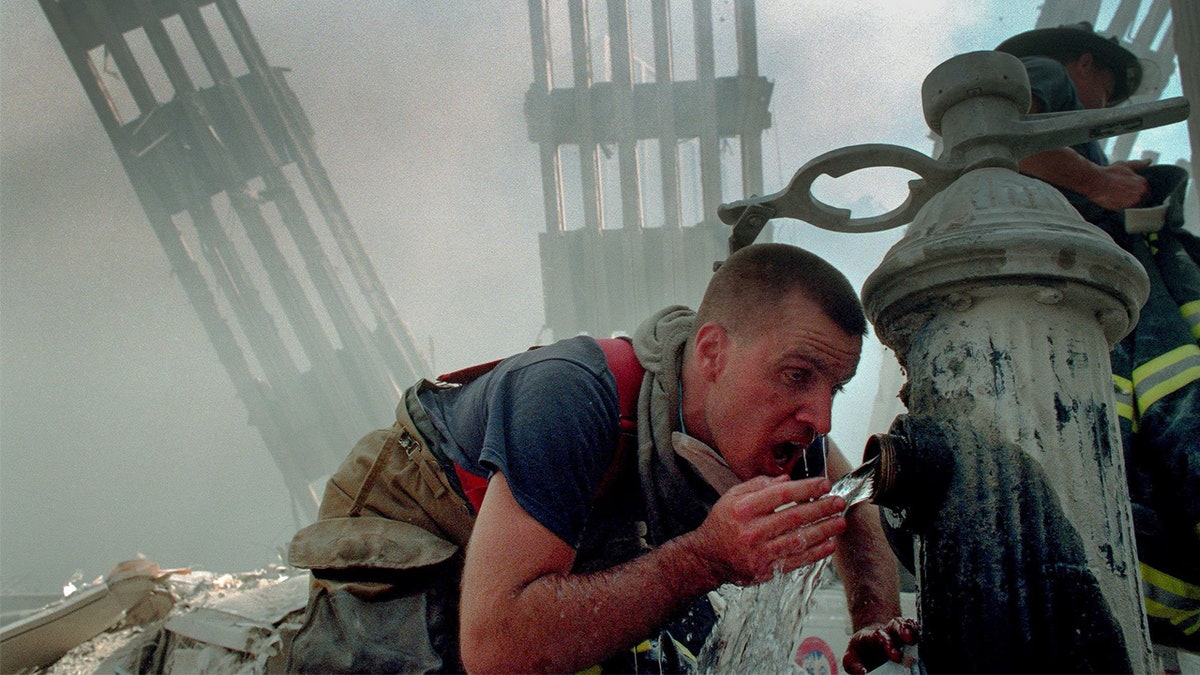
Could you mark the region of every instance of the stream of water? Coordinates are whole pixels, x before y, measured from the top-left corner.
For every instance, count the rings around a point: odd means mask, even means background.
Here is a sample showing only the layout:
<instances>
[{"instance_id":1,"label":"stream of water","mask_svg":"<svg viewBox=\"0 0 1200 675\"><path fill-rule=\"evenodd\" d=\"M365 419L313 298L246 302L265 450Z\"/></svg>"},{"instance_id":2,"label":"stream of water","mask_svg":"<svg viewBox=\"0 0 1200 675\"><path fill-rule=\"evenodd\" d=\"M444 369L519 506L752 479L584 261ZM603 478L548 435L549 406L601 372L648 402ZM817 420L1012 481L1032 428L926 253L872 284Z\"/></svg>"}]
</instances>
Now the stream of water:
<instances>
[{"instance_id":1,"label":"stream of water","mask_svg":"<svg viewBox=\"0 0 1200 675\"><path fill-rule=\"evenodd\" d=\"M805 619L815 591L820 586L825 568L830 559L826 559L779 575L757 586L741 587L730 584L723 585L710 595L720 617L698 659L698 672L705 673L798 673L803 671L793 658L799 646ZM874 485L875 467L873 461L862 465L834 484L830 494L841 496L847 501L847 510L868 498Z\"/></svg>"}]
</instances>

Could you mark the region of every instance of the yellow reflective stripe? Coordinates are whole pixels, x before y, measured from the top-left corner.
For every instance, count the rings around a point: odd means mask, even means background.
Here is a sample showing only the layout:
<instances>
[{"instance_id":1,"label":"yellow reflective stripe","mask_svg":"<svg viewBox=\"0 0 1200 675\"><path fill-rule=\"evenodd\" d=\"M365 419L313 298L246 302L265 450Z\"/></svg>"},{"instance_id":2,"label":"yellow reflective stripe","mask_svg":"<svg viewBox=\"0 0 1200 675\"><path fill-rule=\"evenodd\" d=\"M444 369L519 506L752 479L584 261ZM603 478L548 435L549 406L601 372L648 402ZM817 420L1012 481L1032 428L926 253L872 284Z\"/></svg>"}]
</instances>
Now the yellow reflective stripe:
<instances>
[{"instance_id":1,"label":"yellow reflective stripe","mask_svg":"<svg viewBox=\"0 0 1200 675\"><path fill-rule=\"evenodd\" d=\"M672 637L672 641L673 641L682 658L694 667L697 663L697 657L681 642Z\"/></svg>"},{"instance_id":2,"label":"yellow reflective stripe","mask_svg":"<svg viewBox=\"0 0 1200 675\"><path fill-rule=\"evenodd\" d=\"M1151 567L1143 562L1139 566L1143 580L1157 588L1162 589L1175 596L1200 603L1200 586L1191 584ZM1196 605L1200 609L1200 604Z\"/></svg>"},{"instance_id":3,"label":"yellow reflective stripe","mask_svg":"<svg viewBox=\"0 0 1200 675\"><path fill-rule=\"evenodd\" d=\"M1184 304L1180 306L1181 312L1190 325L1193 336L1200 340L1200 300L1195 300Z\"/></svg>"},{"instance_id":4,"label":"yellow reflective stripe","mask_svg":"<svg viewBox=\"0 0 1200 675\"><path fill-rule=\"evenodd\" d=\"M1134 387L1132 380L1113 374L1114 391L1119 400L1126 399L1131 406L1132 404L1132 396Z\"/></svg>"},{"instance_id":5,"label":"yellow reflective stripe","mask_svg":"<svg viewBox=\"0 0 1200 675\"><path fill-rule=\"evenodd\" d=\"M1189 611L1176 610L1164 606L1146 597L1145 606L1148 617L1168 620L1174 625L1179 626L1184 634L1191 635L1200 631L1200 609Z\"/></svg>"},{"instance_id":6,"label":"yellow reflective stripe","mask_svg":"<svg viewBox=\"0 0 1200 675\"><path fill-rule=\"evenodd\" d=\"M1184 633L1189 635L1200 631L1200 587L1186 582L1142 563L1139 565L1146 609L1149 616L1164 619L1181 628Z\"/></svg>"},{"instance_id":7,"label":"yellow reflective stripe","mask_svg":"<svg viewBox=\"0 0 1200 675\"><path fill-rule=\"evenodd\" d=\"M1130 421L1134 432L1137 432L1137 421L1133 405L1133 381L1114 374L1113 379L1115 404L1118 415Z\"/></svg>"},{"instance_id":8,"label":"yellow reflective stripe","mask_svg":"<svg viewBox=\"0 0 1200 675\"><path fill-rule=\"evenodd\" d=\"M1195 344L1186 344L1157 357L1133 370L1133 380L1137 398L1138 409L1143 415L1149 407L1162 398L1197 380L1200 380L1200 348Z\"/></svg>"}]
</instances>

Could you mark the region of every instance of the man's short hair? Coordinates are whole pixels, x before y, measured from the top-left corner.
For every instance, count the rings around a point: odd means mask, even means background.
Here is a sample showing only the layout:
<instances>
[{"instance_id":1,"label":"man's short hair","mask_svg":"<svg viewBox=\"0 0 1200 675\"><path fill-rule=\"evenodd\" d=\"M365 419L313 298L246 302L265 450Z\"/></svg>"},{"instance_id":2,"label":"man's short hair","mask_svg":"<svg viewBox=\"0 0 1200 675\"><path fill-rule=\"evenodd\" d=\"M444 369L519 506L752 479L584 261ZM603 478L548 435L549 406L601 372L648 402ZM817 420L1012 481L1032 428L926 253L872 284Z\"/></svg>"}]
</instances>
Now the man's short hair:
<instances>
[{"instance_id":1,"label":"man's short hair","mask_svg":"<svg viewBox=\"0 0 1200 675\"><path fill-rule=\"evenodd\" d=\"M793 291L800 291L819 306L832 321L848 334L862 336L867 333L867 324L861 303L851 284L841 272L817 255L793 245L778 243L764 243L747 246L732 254L718 269L710 280L695 320L695 330L709 322L716 322L733 334L752 327Z\"/></svg>"}]
</instances>

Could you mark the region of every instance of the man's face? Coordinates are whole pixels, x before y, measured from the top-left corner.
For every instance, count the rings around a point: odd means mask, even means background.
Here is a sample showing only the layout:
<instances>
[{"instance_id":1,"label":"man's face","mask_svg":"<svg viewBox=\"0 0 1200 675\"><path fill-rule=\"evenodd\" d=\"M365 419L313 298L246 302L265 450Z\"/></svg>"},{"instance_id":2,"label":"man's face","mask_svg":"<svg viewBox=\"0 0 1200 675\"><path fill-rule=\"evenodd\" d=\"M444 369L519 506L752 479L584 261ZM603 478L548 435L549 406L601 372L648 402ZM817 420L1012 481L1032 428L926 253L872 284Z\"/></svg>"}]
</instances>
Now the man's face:
<instances>
[{"instance_id":1,"label":"man's face","mask_svg":"<svg viewBox=\"0 0 1200 675\"><path fill-rule=\"evenodd\" d=\"M718 343L705 371L711 382L705 404L705 425L709 442L719 451L739 478L745 481L755 476L789 474L802 453L817 435L830 432L832 397L854 374L860 357L862 337L844 332L820 310L818 305L799 293L793 293L758 329L746 328L736 336L715 325L704 327L698 340L710 338ZM697 352L706 349L697 342Z\"/></svg>"},{"instance_id":2,"label":"man's face","mask_svg":"<svg viewBox=\"0 0 1200 675\"><path fill-rule=\"evenodd\" d=\"M1101 109L1107 107L1115 92L1116 78L1114 73L1095 59L1091 54L1087 53L1068 66L1068 73L1077 91L1081 104L1087 109Z\"/></svg>"}]
</instances>

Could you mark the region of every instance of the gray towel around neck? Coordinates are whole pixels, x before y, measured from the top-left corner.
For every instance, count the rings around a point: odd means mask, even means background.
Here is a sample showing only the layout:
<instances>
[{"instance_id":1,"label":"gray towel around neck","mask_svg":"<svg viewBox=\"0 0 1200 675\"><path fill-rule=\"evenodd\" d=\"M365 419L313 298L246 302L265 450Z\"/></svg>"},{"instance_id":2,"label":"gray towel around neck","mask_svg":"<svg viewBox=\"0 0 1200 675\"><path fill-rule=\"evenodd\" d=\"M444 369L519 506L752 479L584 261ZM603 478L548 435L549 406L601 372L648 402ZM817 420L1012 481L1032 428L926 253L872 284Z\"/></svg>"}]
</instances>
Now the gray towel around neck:
<instances>
[{"instance_id":1,"label":"gray towel around neck","mask_svg":"<svg viewBox=\"0 0 1200 675\"><path fill-rule=\"evenodd\" d=\"M647 512L649 534L654 545L660 545L669 539L696 528L708 514L711 504L703 498L694 481L689 481L684 468L686 462L676 454L672 441L672 433L679 430L680 380L684 351L694 323L694 310L677 305L665 308L647 319L636 329L632 340L636 355L646 371L638 398L638 470Z\"/></svg>"}]
</instances>

